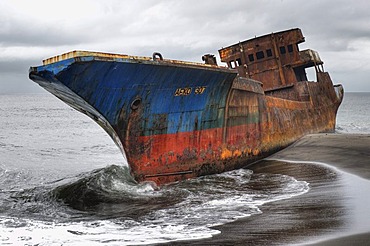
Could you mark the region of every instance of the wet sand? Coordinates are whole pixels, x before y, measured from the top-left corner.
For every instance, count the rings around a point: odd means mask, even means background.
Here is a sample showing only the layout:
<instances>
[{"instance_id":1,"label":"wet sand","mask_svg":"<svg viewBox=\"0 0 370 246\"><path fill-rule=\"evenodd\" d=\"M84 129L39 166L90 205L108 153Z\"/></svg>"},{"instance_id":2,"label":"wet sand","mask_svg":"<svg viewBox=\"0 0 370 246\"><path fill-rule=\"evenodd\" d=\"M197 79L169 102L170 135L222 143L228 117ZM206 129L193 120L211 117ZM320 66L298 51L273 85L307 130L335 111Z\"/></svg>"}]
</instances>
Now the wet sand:
<instances>
[{"instance_id":1,"label":"wet sand","mask_svg":"<svg viewBox=\"0 0 370 246\"><path fill-rule=\"evenodd\" d=\"M288 148L280 152L269 158L270 159L281 159L293 161L300 161L321 162L347 173L353 174L365 179L370 180L370 135L352 134L314 134L305 137ZM327 236L332 239L325 239L325 235L317 243L310 243L310 238L301 244L310 245L367 245L370 241L370 231L363 233L357 233L354 231L339 230L339 233L345 235L348 233L351 235L343 236ZM368 196L370 190L362 190L364 196ZM370 225L370 220L368 221L365 221Z\"/></svg>"},{"instance_id":2,"label":"wet sand","mask_svg":"<svg viewBox=\"0 0 370 246\"><path fill-rule=\"evenodd\" d=\"M261 207L262 214L252 216L227 224L215 227L220 233L211 238L193 241L172 242L171 245L316 245L366 245L370 240L370 213L368 207L370 203L369 193L370 189L370 135L338 134L317 134L304 137L289 147L264 160L249 166L255 173L275 173L287 175L294 177L298 180L304 180L310 184L310 190L303 195L266 204Z\"/></svg>"},{"instance_id":3,"label":"wet sand","mask_svg":"<svg viewBox=\"0 0 370 246\"><path fill-rule=\"evenodd\" d=\"M347 172L357 175L366 179L370 179L370 135L354 134L316 134L312 135L309 135L296 142L296 143L282 151L281 151L270 157L267 159L284 159L292 161L313 161L326 163Z\"/></svg>"}]
</instances>

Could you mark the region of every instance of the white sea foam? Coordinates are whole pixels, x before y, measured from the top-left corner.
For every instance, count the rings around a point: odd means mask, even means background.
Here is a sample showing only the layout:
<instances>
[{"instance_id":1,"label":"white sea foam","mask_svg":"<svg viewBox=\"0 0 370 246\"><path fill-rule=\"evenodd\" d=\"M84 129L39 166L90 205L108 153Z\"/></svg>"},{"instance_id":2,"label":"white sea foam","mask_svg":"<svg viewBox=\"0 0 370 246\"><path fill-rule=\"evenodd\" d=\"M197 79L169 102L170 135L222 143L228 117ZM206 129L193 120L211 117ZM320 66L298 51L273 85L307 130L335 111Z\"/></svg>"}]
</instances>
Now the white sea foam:
<instances>
[{"instance_id":1,"label":"white sea foam","mask_svg":"<svg viewBox=\"0 0 370 246\"><path fill-rule=\"evenodd\" d=\"M257 174L253 175L250 170L241 169L218 175L205 177L170 186L159 191L149 189L147 185L137 186L138 194L148 193L152 197L156 192L176 194L185 188L188 195L184 200L171 206L153 211L136 219L121 218L100 220L73 222L50 222L33 219L19 219L15 217L6 217L0 218L0 239L3 243L16 245L23 243L45 245L61 244L66 245L82 245L87 244L92 245L104 243L106 245L133 245L148 244L206 238L221 232L210 227L234 221L237 219L261 213L260 206L266 203L283 199L287 199L304 193L309 190L309 184L303 181L298 181L291 177L283 175ZM249 181L254 182L263 188L265 182L274 183L273 187L266 187L261 190L253 190ZM119 184L119 189L123 188Z\"/></svg>"}]
</instances>

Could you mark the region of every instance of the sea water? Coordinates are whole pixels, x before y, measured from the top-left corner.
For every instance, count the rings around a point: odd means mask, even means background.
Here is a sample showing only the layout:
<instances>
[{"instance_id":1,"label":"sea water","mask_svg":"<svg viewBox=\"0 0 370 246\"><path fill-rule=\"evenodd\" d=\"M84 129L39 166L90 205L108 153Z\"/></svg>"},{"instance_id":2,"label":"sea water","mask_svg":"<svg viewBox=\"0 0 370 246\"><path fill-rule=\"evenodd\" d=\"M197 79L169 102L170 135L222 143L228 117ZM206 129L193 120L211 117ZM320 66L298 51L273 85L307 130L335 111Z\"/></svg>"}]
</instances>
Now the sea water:
<instances>
[{"instance_id":1,"label":"sea water","mask_svg":"<svg viewBox=\"0 0 370 246\"><path fill-rule=\"evenodd\" d=\"M366 93L345 93L344 98L342 104L339 109L337 116L337 122L336 131L342 133L351 133L366 134L370 134L370 93L368 92Z\"/></svg>"},{"instance_id":2,"label":"sea water","mask_svg":"<svg viewBox=\"0 0 370 246\"><path fill-rule=\"evenodd\" d=\"M168 185L159 188L150 183L137 184L130 175L126 162L117 148L109 137L100 127L87 117L75 111L49 94L32 94L28 95L0 95L0 244L13 245L92 245L96 244L115 245L148 244L206 238L221 232L213 227L251 216L258 216L263 213L262 205L271 202L290 198L306 193L310 188L309 183L288 175L260 173L256 174L246 168L217 175L212 175ZM370 93L346 93L337 117L337 131L348 133L370 133L369 116Z\"/></svg>"}]
</instances>

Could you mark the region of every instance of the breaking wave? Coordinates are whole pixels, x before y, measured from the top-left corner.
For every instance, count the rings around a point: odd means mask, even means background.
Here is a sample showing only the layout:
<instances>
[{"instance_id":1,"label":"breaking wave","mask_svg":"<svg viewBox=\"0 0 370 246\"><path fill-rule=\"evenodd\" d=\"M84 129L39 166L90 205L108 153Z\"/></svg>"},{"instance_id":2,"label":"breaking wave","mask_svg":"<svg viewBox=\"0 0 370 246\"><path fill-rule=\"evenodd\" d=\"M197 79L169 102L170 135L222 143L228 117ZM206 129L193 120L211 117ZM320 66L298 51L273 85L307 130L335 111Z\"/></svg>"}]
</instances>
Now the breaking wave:
<instances>
[{"instance_id":1,"label":"breaking wave","mask_svg":"<svg viewBox=\"0 0 370 246\"><path fill-rule=\"evenodd\" d=\"M16 201L12 206L18 206L22 213L28 213L23 220L20 216L10 215L0 219L0 242L20 242L44 245L58 243L66 245L70 242L91 244L98 243L128 245L159 243L174 241L206 238L219 233L213 226L224 224L245 217L261 213L260 206L266 203L289 198L305 193L309 190L309 184L286 175L274 174L253 174L252 170L244 169L236 170L221 174L208 176L159 187L150 182L138 184L130 177L128 167L112 165L89 173L57 181L41 187L14 193L11 197ZM17 234L11 233L16 226Z\"/></svg>"}]
</instances>

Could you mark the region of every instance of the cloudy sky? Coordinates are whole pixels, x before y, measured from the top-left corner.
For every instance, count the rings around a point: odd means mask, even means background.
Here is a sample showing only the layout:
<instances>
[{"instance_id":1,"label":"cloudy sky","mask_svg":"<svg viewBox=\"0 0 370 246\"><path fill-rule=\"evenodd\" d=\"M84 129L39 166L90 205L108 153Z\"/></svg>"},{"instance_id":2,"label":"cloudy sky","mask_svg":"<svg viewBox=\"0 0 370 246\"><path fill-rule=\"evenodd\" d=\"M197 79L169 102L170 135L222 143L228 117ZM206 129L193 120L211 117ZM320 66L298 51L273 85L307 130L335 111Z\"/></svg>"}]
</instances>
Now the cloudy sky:
<instances>
[{"instance_id":1,"label":"cloudy sky","mask_svg":"<svg viewBox=\"0 0 370 246\"><path fill-rule=\"evenodd\" d=\"M318 51L326 69L330 74L335 83L342 83L347 91L370 91L370 1L366 0L269 0L138 0L134 1L118 0L65 0L61 1L43 0L0 0L0 93L42 92L41 88L28 79L28 67L40 65L43 59L73 50L86 50L119 53L132 55L149 56L155 51L159 51L166 58L201 62L201 56L206 53L218 54L218 49L256 36L297 27L301 28L306 39L305 43L300 45L301 49L309 48Z\"/></svg>"}]
</instances>

